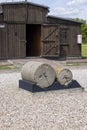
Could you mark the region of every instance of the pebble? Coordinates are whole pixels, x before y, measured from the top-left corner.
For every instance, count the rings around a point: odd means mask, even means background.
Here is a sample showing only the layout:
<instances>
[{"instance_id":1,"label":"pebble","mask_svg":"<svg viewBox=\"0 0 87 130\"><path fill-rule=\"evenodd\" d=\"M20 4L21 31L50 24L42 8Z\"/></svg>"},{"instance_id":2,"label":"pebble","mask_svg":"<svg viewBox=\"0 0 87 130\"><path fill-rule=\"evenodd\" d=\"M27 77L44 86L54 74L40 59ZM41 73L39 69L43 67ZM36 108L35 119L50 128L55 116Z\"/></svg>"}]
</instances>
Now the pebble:
<instances>
[{"instance_id":1,"label":"pebble","mask_svg":"<svg viewBox=\"0 0 87 130\"><path fill-rule=\"evenodd\" d=\"M20 72L14 72L12 73L4 73L0 74L0 130L86 130L87 127L85 127L87 123L87 93L78 89L64 90L36 93L32 93L28 91L19 88L19 79L21 79L21 76ZM83 70L72 70L73 75L73 79L77 80L80 84L80 85L86 89L87 81L87 69Z\"/></svg>"}]
</instances>

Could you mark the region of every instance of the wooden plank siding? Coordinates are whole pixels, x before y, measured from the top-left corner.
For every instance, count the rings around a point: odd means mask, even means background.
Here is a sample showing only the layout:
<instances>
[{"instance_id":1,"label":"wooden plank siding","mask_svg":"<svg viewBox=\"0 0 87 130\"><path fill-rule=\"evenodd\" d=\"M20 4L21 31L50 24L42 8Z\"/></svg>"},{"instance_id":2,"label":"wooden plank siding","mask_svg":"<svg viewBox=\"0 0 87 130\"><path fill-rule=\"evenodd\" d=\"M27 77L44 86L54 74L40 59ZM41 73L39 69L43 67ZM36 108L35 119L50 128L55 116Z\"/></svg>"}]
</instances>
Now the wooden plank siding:
<instances>
[{"instance_id":1,"label":"wooden plank siding","mask_svg":"<svg viewBox=\"0 0 87 130\"><path fill-rule=\"evenodd\" d=\"M47 22L47 18L46 16L48 12L48 9L46 8L41 7L30 4L26 4L27 3L23 4L10 4L12 5L8 4L3 5L4 20L4 21L11 22L15 22L13 23L17 22L36 24L41 24L45 22Z\"/></svg>"},{"instance_id":2,"label":"wooden plank siding","mask_svg":"<svg viewBox=\"0 0 87 130\"><path fill-rule=\"evenodd\" d=\"M59 38L60 48L60 56L64 56L63 55L67 57L81 56L81 45L77 43L77 35L80 34L81 34L81 23L76 22L68 20L65 20L61 18L48 17L47 20L48 18L48 23L51 24L58 24L60 29L59 34L60 34L61 29L67 29L68 31L68 43L65 45L61 45L61 44L60 40L61 42L61 37Z\"/></svg>"},{"instance_id":3,"label":"wooden plank siding","mask_svg":"<svg viewBox=\"0 0 87 130\"><path fill-rule=\"evenodd\" d=\"M26 35L25 28L25 24L8 24L8 28L7 26L8 32L8 57L11 58L22 58L26 56Z\"/></svg>"},{"instance_id":4,"label":"wooden plank siding","mask_svg":"<svg viewBox=\"0 0 87 130\"><path fill-rule=\"evenodd\" d=\"M63 29L68 29L68 43L64 45L61 45L60 43L60 56L64 56L63 55L70 57L79 56L81 56L81 45L77 43L77 35L80 34L81 34L81 27L77 25L60 25L60 30Z\"/></svg>"},{"instance_id":5,"label":"wooden plank siding","mask_svg":"<svg viewBox=\"0 0 87 130\"><path fill-rule=\"evenodd\" d=\"M7 31L6 24L4 28L0 28L0 59L7 59L8 55L8 51L7 38ZM2 24L1 23L1 25L2 25Z\"/></svg>"},{"instance_id":6,"label":"wooden plank siding","mask_svg":"<svg viewBox=\"0 0 87 130\"><path fill-rule=\"evenodd\" d=\"M0 29L0 59L24 58L27 56L57 56L57 57L62 55L63 54L65 56L81 56L81 45L77 44L77 35L80 34L81 34L81 23L77 22L76 22L72 20L61 18L49 16L47 16L49 11L49 8L45 6L31 3L29 2L9 2L7 3L2 3L0 6L0 11L1 9L0 16L0 24L2 24ZM62 36L61 32L64 32L64 28L67 32L67 34L68 38L65 40L62 38L60 38L64 36L64 33ZM2 25L5 24L5 29ZM65 36L66 38L66 33Z\"/></svg>"},{"instance_id":7,"label":"wooden plank siding","mask_svg":"<svg viewBox=\"0 0 87 130\"><path fill-rule=\"evenodd\" d=\"M60 23L59 28L59 36L60 34L59 38L60 50L60 54L61 58L63 56L69 56L71 52L70 53L71 40L71 33L70 26L65 25L61 25ZM61 30L66 30L67 32L67 37L66 35L67 41L66 43L61 43ZM64 36L63 37L64 39Z\"/></svg>"},{"instance_id":8,"label":"wooden plank siding","mask_svg":"<svg viewBox=\"0 0 87 130\"><path fill-rule=\"evenodd\" d=\"M3 5L3 11L4 17L4 21L13 22L25 22L26 20L26 6L20 4L16 5L17 4L7 5L9 4L5 5L7 4Z\"/></svg>"},{"instance_id":9,"label":"wooden plank siding","mask_svg":"<svg viewBox=\"0 0 87 130\"><path fill-rule=\"evenodd\" d=\"M0 46L3 46L0 49L0 57L3 58L3 57L6 58L11 58L9 59L16 58L25 58L26 56L26 25L28 24L32 25L30 24L35 24L35 25L37 24L41 26L43 23L47 22L47 18L46 16L48 12L48 7L37 5L29 3L24 2L22 3L18 2L20 3L7 3L1 4L2 10L2 14L0 16L0 21L1 21L7 24L5 32L5 34L4 33L3 31L0 32L0 36L4 35L5 36L6 33L6 38L1 37L0 42L1 42ZM5 50L4 44L6 44L5 47L7 44L6 57L3 50L3 49ZM39 47L39 49L42 49L40 47ZM40 50L38 50L40 51L42 50Z\"/></svg>"},{"instance_id":10,"label":"wooden plank siding","mask_svg":"<svg viewBox=\"0 0 87 130\"><path fill-rule=\"evenodd\" d=\"M78 44L77 41L77 35L80 34L81 34L81 27L77 25L78 26L72 26L70 27L71 31L71 40L70 53L71 56L81 56L81 44Z\"/></svg>"},{"instance_id":11,"label":"wooden plank siding","mask_svg":"<svg viewBox=\"0 0 87 130\"><path fill-rule=\"evenodd\" d=\"M47 20L46 16L48 12L48 10L40 7L29 5L27 7L28 11L27 9L27 23L34 24L42 24L46 22L47 22Z\"/></svg>"},{"instance_id":12,"label":"wooden plank siding","mask_svg":"<svg viewBox=\"0 0 87 130\"><path fill-rule=\"evenodd\" d=\"M11 58L9 59L16 58L25 58L26 56L26 35L25 28L25 24L9 24L5 25L5 28L0 28L0 59L4 59Z\"/></svg>"}]
</instances>

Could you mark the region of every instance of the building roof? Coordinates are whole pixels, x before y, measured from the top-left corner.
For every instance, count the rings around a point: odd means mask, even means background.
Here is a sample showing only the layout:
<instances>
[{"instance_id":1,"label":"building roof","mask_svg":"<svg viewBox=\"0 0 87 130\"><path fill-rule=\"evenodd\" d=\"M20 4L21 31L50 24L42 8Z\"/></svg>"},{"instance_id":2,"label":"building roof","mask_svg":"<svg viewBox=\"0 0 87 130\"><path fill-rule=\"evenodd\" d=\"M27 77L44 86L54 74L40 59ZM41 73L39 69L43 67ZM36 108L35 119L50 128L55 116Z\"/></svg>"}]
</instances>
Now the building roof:
<instances>
[{"instance_id":1,"label":"building roof","mask_svg":"<svg viewBox=\"0 0 87 130\"><path fill-rule=\"evenodd\" d=\"M19 2L4 2L0 3L0 5L8 5L21 4L28 4L41 7L44 8L49 9L49 7L44 5L39 4L31 2L21 1L17 1Z\"/></svg>"},{"instance_id":2,"label":"building roof","mask_svg":"<svg viewBox=\"0 0 87 130\"><path fill-rule=\"evenodd\" d=\"M39 4L31 2L26 1L28 2L24 1L19 1L15 2L4 2L0 3L0 10L0 14L2 14L2 7L1 6L4 5L12 5L17 4L15 5L23 4L27 4L40 7L47 9L49 12L49 8L50 7ZM82 24L82 22L76 21L71 18L66 18L60 17L49 15L46 17L50 18L57 19L65 21L72 22L80 24Z\"/></svg>"},{"instance_id":3,"label":"building roof","mask_svg":"<svg viewBox=\"0 0 87 130\"><path fill-rule=\"evenodd\" d=\"M46 17L50 18L62 20L72 22L80 24L82 24L82 22L76 21L71 18L66 18L60 17L49 15Z\"/></svg>"}]
</instances>

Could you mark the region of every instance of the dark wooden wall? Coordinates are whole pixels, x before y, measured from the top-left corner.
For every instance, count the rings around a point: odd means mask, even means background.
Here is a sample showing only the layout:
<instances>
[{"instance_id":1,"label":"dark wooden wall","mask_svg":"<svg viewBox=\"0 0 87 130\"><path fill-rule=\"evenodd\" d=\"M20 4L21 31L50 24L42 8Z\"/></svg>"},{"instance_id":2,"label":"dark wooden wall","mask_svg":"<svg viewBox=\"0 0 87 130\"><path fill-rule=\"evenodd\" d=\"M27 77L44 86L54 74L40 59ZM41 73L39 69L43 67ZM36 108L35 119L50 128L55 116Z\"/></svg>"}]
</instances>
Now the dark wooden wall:
<instances>
[{"instance_id":1,"label":"dark wooden wall","mask_svg":"<svg viewBox=\"0 0 87 130\"><path fill-rule=\"evenodd\" d=\"M28 5L27 10L28 8L27 17L27 22L33 24L42 24L46 22L47 22L47 20L46 16L48 12L48 10L41 7L34 6L30 5Z\"/></svg>"},{"instance_id":2,"label":"dark wooden wall","mask_svg":"<svg viewBox=\"0 0 87 130\"><path fill-rule=\"evenodd\" d=\"M47 16L48 11L48 10L49 9L45 8L38 6L37 6L30 4L25 4L27 3L23 4L25 3L21 4L6 4L2 5L3 7L4 21L11 22L21 22L35 24L41 24L47 21L46 14Z\"/></svg>"},{"instance_id":3,"label":"dark wooden wall","mask_svg":"<svg viewBox=\"0 0 87 130\"><path fill-rule=\"evenodd\" d=\"M9 59L16 58L22 58L26 56L26 35L25 28L25 24L7 24L5 28L0 28L0 59L4 59L11 58Z\"/></svg>"},{"instance_id":4,"label":"dark wooden wall","mask_svg":"<svg viewBox=\"0 0 87 130\"><path fill-rule=\"evenodd\" d=\"M81 56L81 45L77 43L77 35L80 34L81 34L81 27L78 25L67 25L63 26L65 25L61 25L59 26L60 30L66 28L64 29L68 29L68 43L65 45L61 45L59 42L60 46L60 56L62 52L63 54L64 52L65 56L68 56L72 57L77 56ZM60 43L60 40L59 41Z\"/></svg>"},{"instance_id":5,"label":"dark wooden wall","mask_svg":"<svg viewBox=\"0 0 87 130\"><path fill-rule=\"evenodd\" d=\"M8 51L7 38L7 25L5 25L5 28L0 28L0 59L6 59L8 56Z\"/></svg>"},{"instance_id":6,"label":"dark wooden wall","mask_svg":"<svg viewBox=\"0 0 87 130\"><path fill-rule=\"evenodd\" d=\"M25 24L8 24L7 28L8 34L8 51L9 49L8 53L8 57L11 58L22 58L26 56L26 35Z\"/></svg>"},{"instance_id":7,"label":"dark wooden wall","mask_svg":"<svg viewBox=\"0 0 87 130\"><path fill-rule=\"evenodd\" d=\"M33 27L33 25L37 26L37 37L36 36L35 38L33 33L33 38L38 39L39 43L37 46L41 46L37 48L42 49L38 51L41 53L41 56L58 56L63 54L66 56L81 56L81 45L77 44L77 35L80 34L81 34L81 23L77 23L72 21L55 18L46 17L46 16L48 12L48 8L46 8L41 6L37 6L30 4L25 4L27 3L20 4L2 4L2 9L3 13L0 14L0 24L5 24L5 28L0 28L0 59L13 58L25 58L26 56L26 40L27 42L26 35L27 31L26 27L28 27L32 25L32 30L34 30ZM65 45L61 45L60 40L60 33L61 29L67 29L68 31L68 43ZM40 37L39 39L39 35L41 33ZM33 50L31 51L34 51L34 48L32 48ZM40 44L40 40L41 38L41 42ZM38 31L39 28L40 31ZM29 31L28 31L29 33L31 32Z\"/></svg>"},{"instance_id":8,"label":"dark wooden wall","mask_svg":"<svg viewBox=\"0 0 87 130\"><path fill-rule=\"evenodd\" d=\"M48 21L46 16L48 12L48 7L38 6L34 4L22 3L9 3L7 4L5 3L0 6L2 11L0 15L0 20L1 24L6 23L6 25L4 29L2 28L0 28L0 59L13 58L22 58L26 57L26 25L29 24L38 24L40 25Z\"/></svg>"},{"instance_id":9,"label":"dark wooden wall","mask_svg":"<svg viewBox=\"0 0 87 130\"><path fill-rule=\"evenodd\" d=\"M73 56L71 57L76 56L81 56L81 45L77 43L77 35L80 34L81 34L81 23L74 22L72 21L64 20L56 18L48 17L48 23L51 24L49 23L54 24L58 24L59 28L59 34L62 28L63 29L68 29L68 44L66 45L60 45L60 57L63 53L63 56L65 53L65 56L71 56L69 57ZM59 39L59 44L61 44L60 41L60 36Z\"/></svg>"},{"instance_id":10,"label":"dark wooden wall","mask_svg":"<svg viewBox=\"0 0 87 130\"><path fill-rule=\"evenodd\" d=\"M59 30L58 26L53 24L52 25L48 24L50 25L43 25L41 31L42 29L41 34L42 47L41 50L42 50L41 53L42 56L52 56L50 57L55 56L59 56L60 49L59 42Z\"/></svg>"},{"instance_id":11,"label":"dark wooden wall","mask_svg":"<svg viewBox=\"0 0 87 130\"><path fill-rule=\"evenodd\" d=\"M7 4L3 5L3 11L4 17L4 21L13 22L25 22L26 18L26 7L25 9L26 6L20 4L16 5L15 4L9 5L10 4Z\"/></svg>"},{"instance_id":12,"label":"dark wooden wall","mask_svg":"<svg viewBox=\"0 0 87 130\"><path fill-rule=\"evenodd\" d=\"M81 34L81 27L77 25L78 26L71 26L70 29L71 33L71 37L70 41L71 39L70 50L70 55L73 56L81 56L81 44L78 44L77 41L77 35L80 34Z\"/></svg>"}]
</instances>

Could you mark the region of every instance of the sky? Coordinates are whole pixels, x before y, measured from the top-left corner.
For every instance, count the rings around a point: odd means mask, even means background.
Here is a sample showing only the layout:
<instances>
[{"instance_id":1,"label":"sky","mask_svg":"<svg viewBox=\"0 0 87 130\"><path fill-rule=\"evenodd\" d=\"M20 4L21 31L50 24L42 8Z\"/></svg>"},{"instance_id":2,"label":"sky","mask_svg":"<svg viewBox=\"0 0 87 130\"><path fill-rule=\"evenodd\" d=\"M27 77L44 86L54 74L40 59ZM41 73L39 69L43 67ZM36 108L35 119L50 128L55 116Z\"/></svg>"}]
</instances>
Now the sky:
<instances>
[{"instance_id":1,"label":"sky","mask_svg":"<svg viewBox=\"0 0 87 130\"><path fill-rule=\"evenodd\" d=\"M50 11L49 15L53 15L58 17L71 18L78 18L82 19L87 20L87 0L27 0L27 1L43 5L48 6ZM5 1L9 2L14 1L12 2L19 1L25 1L23 0L0 0L0 2L7 2Z\"/></svg>"}]
</instances>

